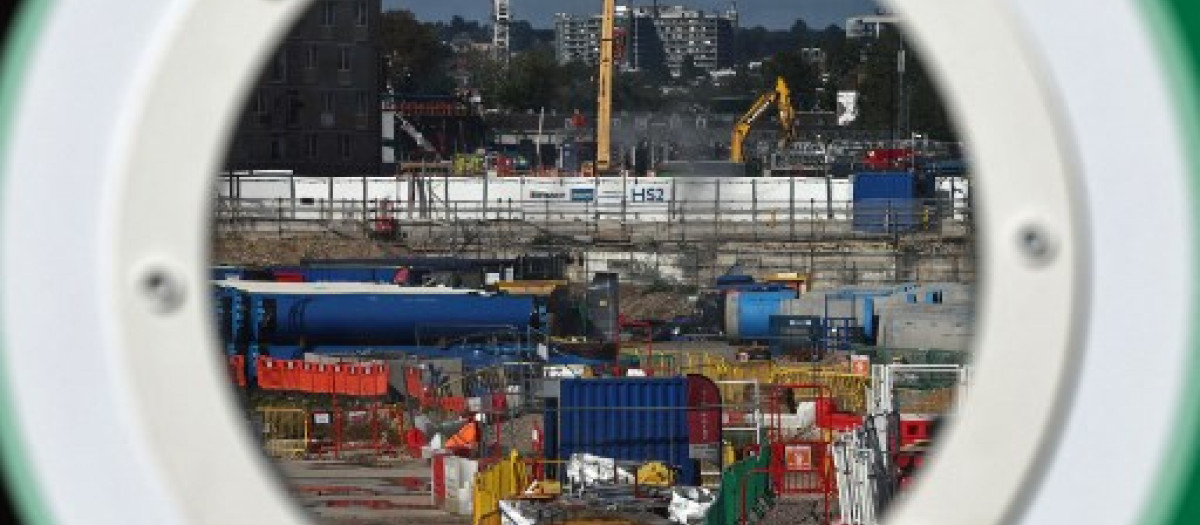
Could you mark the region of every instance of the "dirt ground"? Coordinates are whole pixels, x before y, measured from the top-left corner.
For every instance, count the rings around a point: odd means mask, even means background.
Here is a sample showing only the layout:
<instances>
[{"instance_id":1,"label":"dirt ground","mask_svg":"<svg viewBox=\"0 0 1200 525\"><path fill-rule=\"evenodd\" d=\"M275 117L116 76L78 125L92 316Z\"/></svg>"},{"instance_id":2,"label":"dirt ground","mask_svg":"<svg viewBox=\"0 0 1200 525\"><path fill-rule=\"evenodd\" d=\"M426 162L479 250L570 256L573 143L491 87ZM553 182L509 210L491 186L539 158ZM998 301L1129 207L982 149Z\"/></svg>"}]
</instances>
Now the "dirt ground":
<instances>
[{"instance_id":1,"label":"dirt ground","mask_svg":"<svg viewBox=\"0 0 1200 525\"><path fill-rule=\"evenodd\" d=\"M289 234L285 236L274 236L257 234L252 237L235 235L223 235L213 239L213 263L220 265L298 265L303 259L368 258L376 258L405 255L405 250L382 243L370 242L359 239L350 239L327 235L309 235Z\"/></svg>"}]
</instances>

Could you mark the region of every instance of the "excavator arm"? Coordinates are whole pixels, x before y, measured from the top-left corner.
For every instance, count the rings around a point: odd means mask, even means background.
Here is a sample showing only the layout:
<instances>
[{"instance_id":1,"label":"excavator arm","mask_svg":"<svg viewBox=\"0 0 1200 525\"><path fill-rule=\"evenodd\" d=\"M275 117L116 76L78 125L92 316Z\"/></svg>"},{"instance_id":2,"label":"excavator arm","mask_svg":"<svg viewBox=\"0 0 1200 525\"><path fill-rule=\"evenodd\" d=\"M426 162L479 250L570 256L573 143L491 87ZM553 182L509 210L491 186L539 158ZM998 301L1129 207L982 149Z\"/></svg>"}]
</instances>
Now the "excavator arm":
<instances>
[{"instance_id":1,"label":"excavator arm","mask_svg":"<svg viewBox=\"0 0 1200 525\"><path fill-rule=\"evenodd\" d=\"M763 94L758 98L747 112L740 117L733 131L730 150L731 161L740 163L745 161L744 146L745 140L753 125L772 104L777 105L782 133L781 142L792 142L794 135L794 127L795 111L792 105L790 89L783 78L779 76L774 90Z\"/></svg>"},{"instance_id":2,"label":"excavator arm","mask_svg":"<svg viewBox=\"0 0 1200 525\"><path fill-rule=\"evenodd\" d=\"M795 132L794 125L796 114L794 107L792 103L790 90L785 80L781 77L777 79L776 91L777 97L776 103L778 108L779 116L782 133L780 140L782 146L790 143L794 140Z\"/></svg>"}]
</instances>

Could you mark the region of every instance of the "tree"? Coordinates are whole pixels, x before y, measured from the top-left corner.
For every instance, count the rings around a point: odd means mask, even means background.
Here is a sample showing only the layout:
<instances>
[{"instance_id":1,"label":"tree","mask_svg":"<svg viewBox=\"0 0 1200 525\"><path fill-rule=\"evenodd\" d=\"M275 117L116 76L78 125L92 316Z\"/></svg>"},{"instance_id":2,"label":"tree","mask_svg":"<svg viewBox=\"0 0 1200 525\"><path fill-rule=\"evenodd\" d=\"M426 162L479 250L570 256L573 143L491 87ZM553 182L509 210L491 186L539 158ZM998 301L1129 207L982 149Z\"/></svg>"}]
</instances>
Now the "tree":
<instances>
[{"instance_id":1,"label":"tree","mask_svg":"<svg viewBox=\"0 0 1200 525\"><path fill-rule=\"evenodd\" d=\"M558 65L554 50L548 46L540 45L529 51L518 54L511 59L506 81L505 80L499 94L499 102L505 107L517 110L539 110L555 99L562 82L562 68Z\"/></svg>"},{"instance_id":2,"label":"tree","mask_svg":"<svg viewBox=\"0 0 1200 525\"><path fill-rule=\"evenodd\" d=\"M810 34L810 30L806 22L802 19L797 19L791 28L788 33L796 47L809 47L814 45L814 36Z\"/></svg>"},{"instance_id":3,"label":"tree","mask_svg":"<svg viewBox=\"0 0 1200 525\"><path fill-rule=\"evenodd\" d=\"M621 73L616 75L614 85L614 110L621 111L655 112L663 109L664 103L664 98L659 90L658 85L648 73Z\"/></svg>"},{"instance_id":4,"label":"tree","mask_svg":"<svg viewBox=\"0 0 1200 525\"><path fill-rule=\"evenodd\" d=\"M578 110L586 114L595 112L597 101L597 77L598 71L596 67L579 61L574 61L559 67L562 75L555 100L555 108L565 113L571 113Z\"/></svg>"},{"instance_id":5,"label":"tree","mask_svg":"<svg viewBox=\"0 0 1200 525\"><path fill-rule=\"evenodd\" d=\"M802 21L798 21L791 31L771 31L759 26L752 28L739 28L735 30L734 45L734 56L735 62L740 63L762 60L775 54L800 47L803 42L803 35L807 33L807 28ZM803 28L804 34L799 32Z\"/></svg>"},{"instance_id":6,"label":"tree","mask_svg":"<svg viewBox=\"0 0 1200 525\"><path fill-rule=\"evenodd\" d=\"M695 62L695 58L691 55L685 55L683 58L680 70L680 80L686 83L690 82L703 75L704 71L697 66Z\"/></svg>"},{"instance_id":7,"label":"tree","mask_svg":"<svg viewBox=\"0 0 1200 525\"><path fill-rule=\"evenodd\" d=\"M491 28L476 21L468 21L458 15L454 15L448 23L438 21L432 25L437 32L438 36L441 41L451 41L460 37L465 37L474 42L488 42L491 38Z\"/></svg>"},{"instance_id":8,"label":"tree","mask_svg":"<svg viewBox=\"0 0 1200 525\"><path fill-rule=\"evenodd\" d=\"M772 89L776 78L780 77L784 78L793 94L793 102L800 109L810 108L814 105L816 88L820 85L817 71L804 57L799 49L776 54L763 64L764 79L771 87L764 86L764 89Z\"/></svg>"},{"instance_id":9,"label":"tree","mask_svg":"<svg viewBox=\"0 0 1200 525\"><path fill-rule=\"evenodd\" d=\"M956 133L950 123L949 116L941 97L923 64L897 30L889 27L866 51L867 58L861 69L859 89L861 101L860 128L898 131L899 112L903 107L900 103L900 74L898 70L898 53L902 48L906 50L904 81L908 120L907 125L908 131L928 133L931 139L957 141Z\"/></svg>"},{"instance_id":10,"label":"tree","mask_svg":"<svg viewBox=\"0 0 1200 525\"><path fill-rule=\"evenodd\" d=\"M505 86L508 72L506 65L488 52L472 50L462 54L459 58L462 68L468 73L470 86L479 91L485 104L490 105L496 105Z\"/></svg>"},{"instance_id":11,"label":"tree","mask_svg":"<svg viewBox=\"0 0 1200 525\"><path fill-rule=\"evenodd\" d=\"M411 12L404 9L382 13L380 27L380 41L386 79L401 91L410 92L442 93L453 88L453 82L448 76L446 67L452 51L439 40L436 29L433 25L419 22Z\"/></svg>"}]
</instances>

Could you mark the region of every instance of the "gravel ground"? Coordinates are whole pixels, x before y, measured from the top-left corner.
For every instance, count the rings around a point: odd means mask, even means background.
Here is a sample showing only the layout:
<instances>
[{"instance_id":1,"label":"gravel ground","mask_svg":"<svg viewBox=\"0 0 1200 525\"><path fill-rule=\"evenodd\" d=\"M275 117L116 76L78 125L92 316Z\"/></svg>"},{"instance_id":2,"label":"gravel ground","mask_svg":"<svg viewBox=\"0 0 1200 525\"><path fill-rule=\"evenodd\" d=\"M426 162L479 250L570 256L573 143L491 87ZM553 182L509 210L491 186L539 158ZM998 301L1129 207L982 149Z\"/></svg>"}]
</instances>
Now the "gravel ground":
<instances>
[{"instance_id":1,"label":"gravel ground","mask_svg":"<svg viewBox=\"0 0 1200 525\"><path fill-rule=\"evenodd\" d=\"M819 525L824 523L823 501L820 499L807 497L802 499L777 499L776 503L756 525L802 525L806 524ZM836 516L836 501L831 499L831 516Z\"/></svg>"},{"instance_id":2,"label":"gravel ground","mask_svg":"<svg viewBox=\"0 0 1200 525\"><path fill-rule=\"evenodd\" d=\"M213 260L215 264L248 265L291 265L298 264L304 259L359 258L376 258L403 255L402 250L384 244L356 239L347 239L326 235L311 235L289 234L283 237L275 237L264 235L244 236L224 235L215 237L213 247Z\"/></svg>"}]
</instances>

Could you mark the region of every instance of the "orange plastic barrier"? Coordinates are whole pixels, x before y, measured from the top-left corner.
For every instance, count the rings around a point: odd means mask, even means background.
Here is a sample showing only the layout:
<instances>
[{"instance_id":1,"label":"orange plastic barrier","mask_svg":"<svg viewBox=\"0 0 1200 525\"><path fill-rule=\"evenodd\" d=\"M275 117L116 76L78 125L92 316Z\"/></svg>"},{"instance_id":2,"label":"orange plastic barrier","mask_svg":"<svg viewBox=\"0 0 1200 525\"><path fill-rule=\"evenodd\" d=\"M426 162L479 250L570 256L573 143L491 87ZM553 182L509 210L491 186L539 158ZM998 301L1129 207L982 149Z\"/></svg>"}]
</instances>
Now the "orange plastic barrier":
<instances>
[{"instance_id":1,"label":"orange plastic barrier","mask_svg":"<svg viewBox=\"0 0 1200 525\"><path fill-rule=\"evenodd\" d=\"M322 364L291 360L278 360L266 357L260 357L257 362L259 387L266 390L291 391L318 394L334 394L350 396L381 396L387 394L388 376L388 365L379 363L365 364Z\"/></svg>"},{"instance_id":2,"label":"orange plastic barrier","mask_svg":"<svg viewBox=\"0 0 1200 525\"><path fill-rule=\"evenodd\" d=\"M286 390L284 375L276 360L268 358L260 358L257 365L258 379L258 385L261 389L268 390Z\"/></svg>"}]
</instances>

